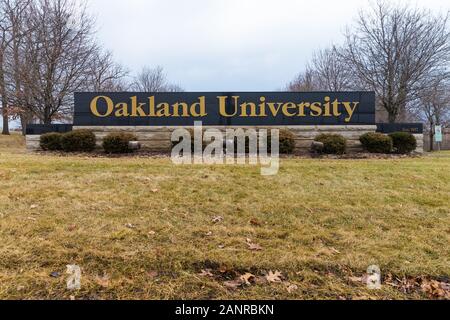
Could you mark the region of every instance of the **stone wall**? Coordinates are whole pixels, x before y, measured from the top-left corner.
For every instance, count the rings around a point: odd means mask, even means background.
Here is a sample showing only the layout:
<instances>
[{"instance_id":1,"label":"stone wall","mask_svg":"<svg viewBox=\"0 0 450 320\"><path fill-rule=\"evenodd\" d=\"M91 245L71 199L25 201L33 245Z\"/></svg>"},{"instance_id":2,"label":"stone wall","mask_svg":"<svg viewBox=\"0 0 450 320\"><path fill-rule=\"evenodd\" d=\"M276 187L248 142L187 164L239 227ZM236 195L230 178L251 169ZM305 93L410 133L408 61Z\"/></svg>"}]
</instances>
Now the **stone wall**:
<instances>
[{"instance_id":1,"label":"stone wall","mask_svg":"<svg viewBox=\"0 0 450 320\"><path fill-rule=\"evenodd\" d=\"M416 152L419 153L424 153L424 135L422 134L414 134L415 139L416 137L417 145Z\"/></svg>"},{"instance_id":2,"label":"stone wall","mask_svg":"<svg viewBox=\"0 0 450 320\"><path fill-rule=\"evenodd\" d=\"M372 132L376 130L376 126L294 126L292 127L274 127L272 128L288 129L296 135L296 153L308 153L312 142L316 136L322 133L335 133L343 135L348 141L348 152L357 152L362 150L359 141L359 136L367 132ZM142 149L146 151L159 152L165 152L170 151L171 145L170 139L172 131L178 127L138 127L82 127L85 129L89 129L93 130L97 138L97 143L100 148L103 138L111 132L124 131L134 133L142 145ZM224 131L229 128L236 129L240 127L220 127L220 130ZM269 128L271 127L245 127L244 129L254 128L255 129ZM213 128L211 127L203 126L203 129ZM74 127L74 129L80 129L81 127Z\"/></svg>"},{"instance_id":3,"label":"stone wall","mask_svg":"<svg viewBox=\"0 0 450 320\"><path fill-rule=\"evenodd\" d=\"M303 126L281 127L244 127L244 129L253 128L253 129L272 128L287 129L294 133L296 137L296 154L302 154L309 153L312 142L317 135L324 133L340 134L347 139L349 153L361 152L362 148L358 138L363 134L376 131L376 126L348 125L350 126ZM74 126L73 129L89 129L93 131L97 138L97 147L101 148L103 138L112 132L129 132L135 134L142 145L143 151L160 152L169 152L171 147L171 132L179 127L160 127L138 126L108 126L78 127ZM28 151L39 150L39 135L27 135L26 139ZM418 147L417 152L423 152L423 135L415 135L418 142ZM220 130L224 131L228 128L235 129L240 127L220 127ZM204 125L203 129L211 128Z\"/></svg>"}]
</instances>

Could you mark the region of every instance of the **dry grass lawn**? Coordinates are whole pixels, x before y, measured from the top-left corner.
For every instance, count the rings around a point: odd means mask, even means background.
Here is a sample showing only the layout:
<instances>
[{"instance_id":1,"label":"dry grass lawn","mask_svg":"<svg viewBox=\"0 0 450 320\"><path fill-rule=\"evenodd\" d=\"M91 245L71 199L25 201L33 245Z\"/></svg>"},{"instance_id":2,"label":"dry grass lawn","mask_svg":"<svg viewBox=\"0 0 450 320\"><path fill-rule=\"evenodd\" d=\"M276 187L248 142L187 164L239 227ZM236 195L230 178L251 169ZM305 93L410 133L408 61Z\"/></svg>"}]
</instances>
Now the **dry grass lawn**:
<instances>
[{"instance_id":1,"label":"dry grass lawn","mask_svg":"<svg viewBox=\"0 0 450 320\"><path fill-rule=\"evenodd\" d=\"M100 158L31 154L25 151L22 137L0 137L0 299L324 299L401 299L430 298L429 294L418 287L408 287L407 283L426 278L448 283L450 275L450 153L415 158L391 160L328 160L284 159L278 176L262 177L257 166L175 166L167 158ZM371 264L379 265L385 282L380 290L369 290L358 280ZM74 292L66 290L66 268L67 264L78 264L82 270L82 289ZM268 271L281 271L283 283L267 283L263 280ZM232 289L234 279L247 272L252 274L249 284Z\"/></svg>"}]
</instances>

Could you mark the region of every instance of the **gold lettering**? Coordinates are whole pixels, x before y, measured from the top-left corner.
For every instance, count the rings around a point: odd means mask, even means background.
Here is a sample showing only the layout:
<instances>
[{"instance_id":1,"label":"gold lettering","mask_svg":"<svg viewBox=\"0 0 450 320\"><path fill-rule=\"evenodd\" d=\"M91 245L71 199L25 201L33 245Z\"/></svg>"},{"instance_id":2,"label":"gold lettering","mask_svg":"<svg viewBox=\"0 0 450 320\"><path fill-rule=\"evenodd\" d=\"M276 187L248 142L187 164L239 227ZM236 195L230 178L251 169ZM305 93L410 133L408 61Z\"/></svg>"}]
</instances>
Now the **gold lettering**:
<instances>
[{"instance_id":1,"label":"gold lettering","mask_svg":"<svg viewBox=\"0 0 450 320\"><path fill-rule=\"evenodd\" d=\"M295 113L291 113L290 114L289 109L295 109L297 108L296 104L292 103L287 103L283 105L282 109L285 116L292 117L296 115Z\"/></svg>"},{"instance_id":2,"label":"gold lettering","mask_svg":"<svg viewBox=\"0 0 450 320\"><path fill-rule=\"evenodd\" d=\"M220 96L216 97L219 99L219 111L221 116L228 117L232 117L236 115L237 113L237 109L238 101L239 97L233 97L234 101L235 99L234 108L234 113L232 114L228 114L226 108L226 104L228 97L226 96Z\"/></svg>"},{"instance_id":3,"label":"gold lettering","mask_svg":"<svg viewBox=\"0 0 450 320\"><path fill-rule=\"evenodd\" d=\"M261 117L265 117L267 116L266 111L266 106L265 101L266 103L266 98L264 97L260 97L260 101L261 103L259 104L260 112L259 116Z\"/></svg>"},{"instance_id":4,"label":"gold lettering","mask_svg":"<svg viewBox=\"0 0 450 320\"><path fill-rule=\"evenodd\" d=\"M161 103L156 106L157 111L156 114L157 117L169 117L171 116L170 111L170 107L168 103Z\"/></svg>"},{"instance_id":5,"label":"gold lettering","mask_svg":"<svg viewBox=\"0 0 450 320\"><path fill-rule=\"evenodd\" d=\"M350 122L355 111L359 104L359 102L353 102L353 106L352 108L352 103L348 102L342 102L347 112L348 116L345 120L345 122Z\"/></svg>"},{"instance_id":6,"label":"gold lettering","mask_svg":"<svg viewBox=\"0 0 450 320\"><path fill-rule=\"evenodd\" d=\"M150 97L149 98L149 117L156 117L155 108L155 98L156 97L152 96Z\"/></svg>"},{"instance_id":7,"label":"gold lettering","mask_svg":"<svg viewBox=\"0 0 450 320\"><path fill-rule=\"evenodd\" d=\"M257 117L256 111L256 107L255 103L244 103L242 104L241 105L241 117ZM250 107L250 115L248 115L248 107Z\"/></svg>"},{"instance_id":8,"label":"gold lettering","mask_svg":"<svg viewBox=\"0 0 450 320\"><path fill-rule=\"evenodd\" d=\"M298 105L299 109L299 114L298 116L304 117L306 116L305 112L305 108L309 108L310 107L310 103L306 103L304 102Z\"/></svg>"},{"instance_id":9,"label":"gold lettering","mask_svg":"<svg viewBox=\"0 0 450 320\"><path fill-rule=\"evenodd\" d=\"M323 111L321 107L321 103L317 102L315 102L310 105L311 110L311 116L316 117L318 117L322 115L322 111Z\"/></svg>"},{"instance_id":10,"label":"gold lettering","mask_svg":"<svg viewBox=\"0 0 450 320\"><path fill-rule=\"evenodd\" d=\"M145 105L145 103L140 103L138 104L137 100L137 96L133 96L132 98L131 96L131 117L145 117L146 115L143 109L142 109Z\"/></svg>"},{"instance_id":11,"label":"gold lettering","mask_svg":"<svg viewBox=\"0 0 450 320\"><path fill-rule=\"evenodd\" d=\"M339 110L339 104L338 99L334 99L336 100L332 103L333 109L333 115L337 117L338 117L342 114Z\"/></svg>"},{"instance_id":12,"label":"gold lettering","mask_svg":"<svg viewBox=\"0 0 450 320\"><path fill-rule=\"evenodd\" d=\"M116 108L115 115L117 117L128 117L129 115L128 108L128 104L123 102L122 103L118 103L115 107Z\"/></svg>"},{"instance_id":13,"label":"gold lettering","mask_svg":"<svg viewBox=\"0 0 450 320\"><path fill-rule=\"evenodd\" d=\"M177 103L173 105L173 117L179 117L180 115L179 109L181 106L182 110L182 116L185 117L189 117L189 108L187 103Z\"/></svg>"},{"instance_id":14,"label":"gold lettering","mask_svg":"<svg viewBox=\"0 0 450 320\"><path fill-rule=\"evenodd\" d=\"M105 117L110 116L114 109L114 104L110 97L104 96L97 96L91 101L90 106L91 113L98 117ZM97 103L100 98L104 99L107 105L107 110L105 114L103 114L103 115L98 112Z\"/></svg>"},{"instance_id":15,"label":"gold lettering","mask_svg":"<svg viewBox=\"0 0 450 320\"><path fill-rule=\"evenodd\" d=\"M323 116L327 117L331 117L332 116L331 111L330 101L330 97L326 96L324 99L325 102L324 107L325 110Z\"/></svg>"},{"instance_id":16,"label":"gold lettering","mask_svg":"<svg viewBox=\"0 0 450 320\"><path fill-rule=\"evenodd\" d=\"M207 116L205 102L205 96L201 96L203 97L199 97L199 102L197 103L192 104L190 110L191 108L191 115L194 117L203 117ZM198 111L195 109L198 108Z\"/></svg>"},{"instance_id":17,"label":"gold lettering","mask_svg":"<svg viewBox=\"0 0 450 320\"><path fill-rule=\"evenodd\" d=\"M271 112L274 117L276 117L278 114L283 105L283 103L267 103L267 105L268 105ZM276 105L278 106L275 106Z\"/></svg>"}]
</instances>

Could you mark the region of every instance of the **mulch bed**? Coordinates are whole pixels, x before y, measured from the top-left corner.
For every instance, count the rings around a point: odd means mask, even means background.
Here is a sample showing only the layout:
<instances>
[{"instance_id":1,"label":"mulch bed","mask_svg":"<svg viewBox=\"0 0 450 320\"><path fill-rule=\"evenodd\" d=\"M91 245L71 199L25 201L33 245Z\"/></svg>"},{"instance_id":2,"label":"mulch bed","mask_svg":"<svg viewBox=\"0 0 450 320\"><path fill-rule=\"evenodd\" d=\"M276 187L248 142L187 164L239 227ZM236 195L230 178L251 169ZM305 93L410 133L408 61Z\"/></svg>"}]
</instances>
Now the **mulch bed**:
<instances>
[{"instance_id":1,"label":"mulch bed","mask_svg":"<svg viewBox=\"0 0 450 320\"><path fill-rule=\"evenodd\" d=\"M361 153L350 153L352 154L336 155L322 155L306 154L284 155L280 155L280 158L285 159L345 159L349 160L366 159L395 159L418 158L423 157L423 154L414 153L405 155L395 154L383 154ZM168 152L155 152L141 151L124 154L107 154L101 151L85 152L73 152L69 153L63 152L41 151L36 151L35 154L44 155L49 155L62 157L75 156L95 158L170 158L171 154Z\"/></svg>"}]
</instances>

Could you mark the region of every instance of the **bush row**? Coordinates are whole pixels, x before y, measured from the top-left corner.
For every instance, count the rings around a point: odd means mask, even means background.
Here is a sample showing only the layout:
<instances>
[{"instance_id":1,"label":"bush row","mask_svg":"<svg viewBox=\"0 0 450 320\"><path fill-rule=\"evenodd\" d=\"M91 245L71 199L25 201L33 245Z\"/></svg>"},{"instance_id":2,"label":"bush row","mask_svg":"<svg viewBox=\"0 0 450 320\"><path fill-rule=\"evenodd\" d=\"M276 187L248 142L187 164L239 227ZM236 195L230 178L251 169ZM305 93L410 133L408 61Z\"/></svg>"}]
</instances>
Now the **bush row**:
<instances>
[{"instance_id":1,"label":"bush row","mask_svg":"<svg viewBox=\"0 0 450 320\"><path fill-rule=\"evenodd\" d=\"M64 134L58 133L48 133L40 136L40 147L44 150L53 151L76 152L90 152L94 150L96 146L96 138L94 133L89 130L75 130ZM128 146L129 142L137 139L134 135L127 133L111 133L103 139L103 147L106 153L126 153L130 151Z\"/></svg>"},{"instance_id":2,"label":"bush row","mask_svg":"<svg viewBox=\"0 0 450 320\"><path fill-rule=\"evenodd\" d=\"M96 139L94 133L89 130L75 130L64 134L56 133L49 133L41 135L40 140L40 145L43 150L73 152L90 152L94 150L96 145ZM416 149L417 145L416 139L412 134L403 132L398 132L388 135L377 133L366 133L360 137L360 141L366 151L373 153L389 153L393 152L401 154L406 154L410 153ZM128 133L112 133L104 138L102 146L106 153L112 154L125 153L130 152L129 146L129 142L137 140L135 135ZM326 154L336 154L340 155L345 153L347 148L347 141L342 135L334 134L320 134L314 140L322 145L317 151ZM293 154L295 149L295 135L291 132L287 130L280 130L279 137L279 148L280 154ZM268 141L268 152L271 152L271 137L269 130ZM246 152L248 152L249 137L246 137ZM191 143L193 147L193 135L191 131L192 142Z\"/></svg>"},{"instance_id":3,"label":"bush row","mask_svg":"<svg viewBox=\"0 0 450 320\"><path fill-rule=\"evenodd\" d=\"M44 134L40 136L40 147L44 150L56 151L61 150L67 152L89 152L95 150L96 140L95 136L93 132L88 130L75 130L63 134L59 133L50 133Z\"/></svg>"},{"instance_id":4,"label":"bush row","mask_svg":"<svg viewBox=\"0 0 450 320\"><path fill-rule=\"evenodd\" d=\"M411 133L403 132L397 132L386 135L379 133L366 133L360 137L360 141L363 145L364 149L371 153L390 153L392 152L400 154L408 154L416 150L417 146L417 142L415 138Z\"/></svg>"}]
</instances>

